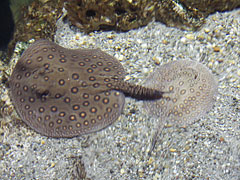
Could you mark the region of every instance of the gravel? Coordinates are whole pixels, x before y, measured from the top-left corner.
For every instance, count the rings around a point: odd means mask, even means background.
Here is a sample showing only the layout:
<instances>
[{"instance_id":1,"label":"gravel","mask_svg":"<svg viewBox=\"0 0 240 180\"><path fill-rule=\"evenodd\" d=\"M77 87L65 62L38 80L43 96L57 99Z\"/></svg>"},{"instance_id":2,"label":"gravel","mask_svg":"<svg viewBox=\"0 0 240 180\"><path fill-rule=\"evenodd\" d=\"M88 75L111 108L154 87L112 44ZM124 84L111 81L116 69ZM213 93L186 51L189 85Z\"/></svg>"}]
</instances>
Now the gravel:
<instances>
[{"instance_id":1,"label":"gravel","mask_svg":"<svg viewBox=\"0 0 240 180\"><path fill-rule=\"evenodd\" d=\"M8 116L1 118L1 124L8 123L0 143L0 176L2 180L15 179L46 179L50 180L59 179L84 179L101 180L116 179L129 180L142 179L153 180L162 179L166 180L181 179L216 179L236 180L240 179L240 64L240 9L234 11L222 13L216 13L208 17L204 26L198 32L190 32L168 27L162 24L154 22L143 28L123 33L111 32L94 32L89 35L85 35L75 28L69 26L69 22L63 22L61 18L57 23L56 42L61 45L68 48L100 48L121 61L127 73L126 80L133 83L141 84L153 69L165 63L176 60L196 60L207 66L219 81L218 94L216 102L208 114L194 123L185 128L180 128L165 126L153 151L149 156L149 150L151 143L151 139L156 129L158 120L145 113L142 107L142 101L126 98L125 108L119 120L109 127L99 132L70 139L60 139L48 138L36 133L19 120L15 112L15 118ZM14 63L19 56L15 55L13 61Z\"/></svg>"}]
</instances>

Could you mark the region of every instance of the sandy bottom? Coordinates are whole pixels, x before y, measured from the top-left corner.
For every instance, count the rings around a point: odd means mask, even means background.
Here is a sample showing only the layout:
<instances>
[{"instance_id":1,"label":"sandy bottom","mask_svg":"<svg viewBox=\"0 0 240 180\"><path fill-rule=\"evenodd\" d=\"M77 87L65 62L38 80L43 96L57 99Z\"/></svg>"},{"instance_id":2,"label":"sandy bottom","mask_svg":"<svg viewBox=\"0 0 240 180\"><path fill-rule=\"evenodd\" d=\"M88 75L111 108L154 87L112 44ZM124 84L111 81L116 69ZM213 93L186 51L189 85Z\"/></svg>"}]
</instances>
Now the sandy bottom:
<instances>
[{"instance_id":1,"label":"sandy bottom","mask_svg":"<svg viewBox=\"0 0 240 180\"><path fill-rule=\"evenodd\" d=\"M83 47L88 48L100 48L121 61L127 73L126 80L132 83L142 84L146 78L153 69L166 62L185 59L199 61L211 71L219 82L217 99L213 107L206 116L185 128L165 127L159 137L154 151L149 156L149 150L152 138L160 119L154 118L147 114L142 107L142 102L130 98L126 98L125 108L119 120L109 127L99 132L70 139L60 139L48 138L36 133L19 120L4 117L1 122L9 122L1 138L0 147L0 179L6 180L11 179L36 179L43 180L89 178L93 180L121 179L126 180L142 179L153 180L162 179L166 180L175 179L228 179L234 180L240 179L240 90L240 10L230 12L217 13L208 17L204 26L197 32L189 32L167 27L159 23L151 23L145 27L124 33L108 32L100 32L92 33L88 36L81 33L75 28L69 28L69 24L59 21L56 36L56 42L64 47L73 48Z\"/></svg>"}]
</instances>

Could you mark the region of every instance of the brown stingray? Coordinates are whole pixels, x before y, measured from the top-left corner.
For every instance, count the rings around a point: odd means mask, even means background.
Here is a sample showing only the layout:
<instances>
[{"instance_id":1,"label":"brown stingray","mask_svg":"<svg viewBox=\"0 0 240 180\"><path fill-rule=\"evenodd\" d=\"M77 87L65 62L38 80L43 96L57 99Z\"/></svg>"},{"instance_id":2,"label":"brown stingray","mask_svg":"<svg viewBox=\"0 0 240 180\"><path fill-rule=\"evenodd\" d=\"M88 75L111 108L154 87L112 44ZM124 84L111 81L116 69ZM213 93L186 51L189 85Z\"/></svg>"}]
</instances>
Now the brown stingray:
<instances>
[{"instance_id":1,"label":"brown stingray","mask_svg":"<svg viewBox=\"0 0 240 180\"><path fill-rule=\"evenodd\" d=\"M102 129L108 126L116 120L121 115L125 100L125 95L131 96L140 99L153 99L162 97L162 92L152 89L130 84L124 81L125 72L118 60L98 49L67 49L46 40L39 40L32 44L23 54L12 73L10 80L11 97L18 113L24 122L41 134L52 137L71 137L97 131Z\"/></svg>"}]
</instances>

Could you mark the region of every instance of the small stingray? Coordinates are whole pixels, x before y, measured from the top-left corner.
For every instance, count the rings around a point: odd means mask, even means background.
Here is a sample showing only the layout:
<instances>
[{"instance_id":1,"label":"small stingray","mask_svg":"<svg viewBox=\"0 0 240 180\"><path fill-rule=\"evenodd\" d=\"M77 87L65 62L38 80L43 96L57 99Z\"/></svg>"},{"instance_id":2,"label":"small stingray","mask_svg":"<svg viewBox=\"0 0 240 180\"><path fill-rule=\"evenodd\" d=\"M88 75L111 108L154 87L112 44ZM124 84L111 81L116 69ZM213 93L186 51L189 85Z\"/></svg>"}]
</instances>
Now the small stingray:
<instances>
[{"instance_id":1,"label":"small stingray","mask_svg":"<svg viewBox=\"0 0 240 180\"><path fill-rule=\"evenodd\" d=\"M160 91L166 92L161 99L157 100L150 100L144 101L144 107L148 112L150 114L156 117L160 118L157 132L154 137L156 142L156 137L166 123L179 126L185 127L201 117L212 108L217 92L217 83L213 75L209 71L206 67L195 61L190 61L184 60L182 61L176 61L165 64L154 70L146 80L145 86L151 88L156 89Z\"/></svg>"},{"instance_id":2,"label":"small stingray","mask_svg":"<svg viewBox=\"0 0 240 180\"><path fill-rule=\"evenodd\" d=\"M16 65L10 78L10 87L11 97L18 113L24 122L41 134L52 137L71 137L98 131L112 124L120 115L124 106L125 99L125 95L140 99L150 99L161 98L163 93L153 89L130 84L124 81L125 72L122 66L117 59L105 53L99 49L67 49L46 40L39 40L32 44L23 54Z\"/></svg>"}]
</instances>

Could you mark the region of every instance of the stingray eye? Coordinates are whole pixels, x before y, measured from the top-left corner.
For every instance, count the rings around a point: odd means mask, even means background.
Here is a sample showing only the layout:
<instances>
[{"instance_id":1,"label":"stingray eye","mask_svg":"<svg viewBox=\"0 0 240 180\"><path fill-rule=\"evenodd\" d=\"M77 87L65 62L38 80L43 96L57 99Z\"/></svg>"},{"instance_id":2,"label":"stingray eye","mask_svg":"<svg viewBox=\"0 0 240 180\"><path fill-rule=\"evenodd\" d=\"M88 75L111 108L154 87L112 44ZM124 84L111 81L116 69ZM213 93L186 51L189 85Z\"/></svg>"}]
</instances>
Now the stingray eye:
<instances>
[{"instance_id":1,"label":"stingray eye","mask_svg":"<svg viewBox=\"0 0 240 180\"><path fill-rule=\"evenodd\" d=\"M36 91L36 94L37 98L41 98L45 97L49 95L49 91L47 90L46 90L42 92L38 91Z\"/></svg>"}]
</instances>

